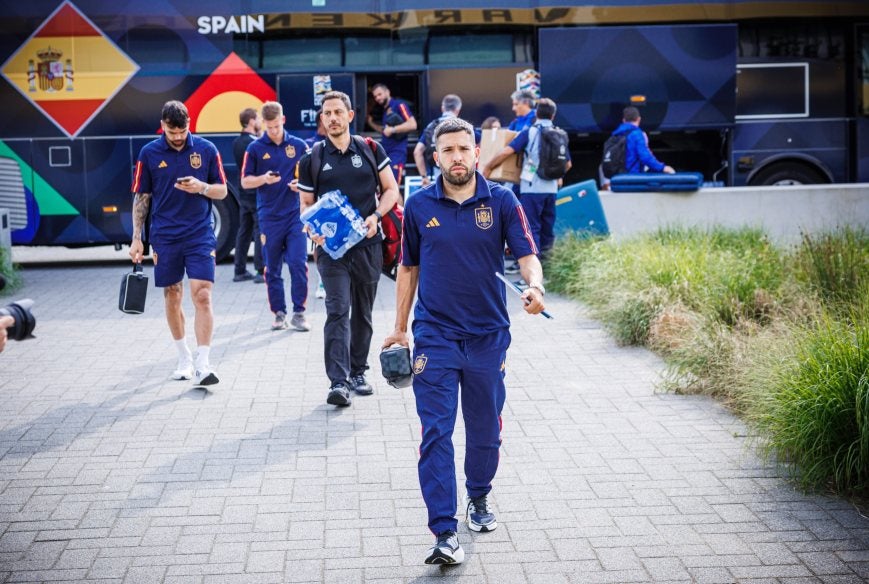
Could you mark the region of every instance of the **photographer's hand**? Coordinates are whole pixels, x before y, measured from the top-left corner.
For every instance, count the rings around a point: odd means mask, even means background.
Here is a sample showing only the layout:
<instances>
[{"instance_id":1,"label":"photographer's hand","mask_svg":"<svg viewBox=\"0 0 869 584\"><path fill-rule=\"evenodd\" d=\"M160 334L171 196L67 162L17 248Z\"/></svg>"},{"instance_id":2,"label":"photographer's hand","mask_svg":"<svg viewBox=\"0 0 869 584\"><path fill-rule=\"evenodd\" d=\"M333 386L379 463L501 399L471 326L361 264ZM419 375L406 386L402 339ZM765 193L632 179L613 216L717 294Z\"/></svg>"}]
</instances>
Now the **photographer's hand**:
<instances>
[{"instance_id":1,"label":"photographer's hand","mask_svg":"<svg viewBox=\"0 0 869 584\"><path fill-rule=\"evenodd\" d=\"M15 321L12 316L7 316L0 317L0 353L4 350L7 340L8 334L7 329L15 324Z\"/></svg>"}]
</instances>

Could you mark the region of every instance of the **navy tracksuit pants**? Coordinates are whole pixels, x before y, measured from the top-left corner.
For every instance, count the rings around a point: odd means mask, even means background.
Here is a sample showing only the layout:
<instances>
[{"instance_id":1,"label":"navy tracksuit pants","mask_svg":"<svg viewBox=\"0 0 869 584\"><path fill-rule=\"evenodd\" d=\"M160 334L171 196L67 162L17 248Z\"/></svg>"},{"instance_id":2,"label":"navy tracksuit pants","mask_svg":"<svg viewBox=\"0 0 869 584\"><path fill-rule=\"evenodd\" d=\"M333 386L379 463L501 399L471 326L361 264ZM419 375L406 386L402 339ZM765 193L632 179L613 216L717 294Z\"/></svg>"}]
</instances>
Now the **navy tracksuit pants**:
<instances>
[{"instance_id":1,"label":"navy tracksuit pants","mask_svg":"<svg viewBox=\"0 0 869 584\"><path fill-rule=\"evenodd\" d=\"M521 196L521 203L524 209L536 246L541 253L551 250L555 242L554 229L556 214L556 194L526 193Z\"/></svg>"},{"instance_id":2,"label":"navy tracksuit pants","mask_svg":"<svg viewBox=\"0 0 869 584\"><path fill-rule=\"evenodd\" d=\"M302 230L301 221L276 222L266 221L260 218L261 237L263 244L263 256L265 264L265 276L270 310L274 313L281 312L288 313L282 275L283 262L288 264L291 283L292 312L304 312L308 289L307 264L307 237Z\"/></svg>"},{"instance_id":3,"label":"navy tracksuit pants","mask_svg":"<svg viewBox=\"0 0 869 584\"><path fill-rule=\"evenodd\" d=\"M457 490L452 437L460 398L466 433L466 445L464 466L467 496L472 497L488 494L498 466L501 428L501 413L506 395L504 383L506 352L511 340L507 330L462 340L445 339L442 332L422 323L414 324L413 385L417 410L422 426L422 439L418 469L421 488L428 512L428 527L436 535L448 530L457 530Z\"/></svg>"}]
</instances>

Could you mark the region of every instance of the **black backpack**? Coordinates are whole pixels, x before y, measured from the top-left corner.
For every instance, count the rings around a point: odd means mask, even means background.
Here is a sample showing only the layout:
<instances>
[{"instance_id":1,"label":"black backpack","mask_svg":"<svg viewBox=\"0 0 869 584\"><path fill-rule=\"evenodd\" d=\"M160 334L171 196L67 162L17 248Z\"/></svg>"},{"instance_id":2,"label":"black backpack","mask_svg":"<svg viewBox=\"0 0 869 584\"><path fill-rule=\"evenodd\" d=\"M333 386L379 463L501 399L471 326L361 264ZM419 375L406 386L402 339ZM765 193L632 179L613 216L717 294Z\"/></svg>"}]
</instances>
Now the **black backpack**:
<instances>
[{"instance_id":1,"label":"black backpack","mask_svg":"<svg viewBox=\"0 0 869 584\"><path fill-rule=\"evenodd\" d=\"M610 136L604 144L601 167L604 177L611 178L615 175L626 172L626 146L628 133Z\"/></svg>"},{"instance_id":2,"label":"black backpack","mask_svg":"<svg viewBox=\"0 0 869 584\"><path fill-rule=\"evenodd\" d=\"M424 160L426 165L426 169L418 169L421 175L423 170L427 173L433 171L436 166L433 154L437 150L434 141L434 132L438 124L445 118L439 117L432 121L425 127L421 136L420 135L420 140L425 145L425 149L423 153Z\"/></svg>"},{"instance_id":3,"label":"black backpack","mask_svg":"<svg viewBox=\"0 0 869 584\"><path fill-rule=\"evenodd\" d=\"M563 178L567 171L567 166L569 159L569 139L567 133L559 127L553 126L542 127L538 125L539 148L538 152L539 160L537 171L537 175L544 180L555 180Z\"/></svg>"}]
</instances>

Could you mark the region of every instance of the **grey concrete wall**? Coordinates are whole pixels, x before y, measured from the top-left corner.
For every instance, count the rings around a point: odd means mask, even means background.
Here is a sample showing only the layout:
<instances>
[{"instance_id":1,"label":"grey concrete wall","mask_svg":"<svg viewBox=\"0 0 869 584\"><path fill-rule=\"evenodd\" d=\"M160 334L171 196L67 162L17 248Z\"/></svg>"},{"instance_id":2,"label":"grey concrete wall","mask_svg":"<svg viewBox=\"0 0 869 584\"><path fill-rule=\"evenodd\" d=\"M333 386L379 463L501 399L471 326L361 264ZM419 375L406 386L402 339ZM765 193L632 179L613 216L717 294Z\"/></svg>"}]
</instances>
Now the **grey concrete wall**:
<instances>
[{"instance_id":1,"label":"grey concrete wall","mask_svg":"<svg viewBox=\"0 0 869 584\"><path fill-rule=\"evenodd\" d=\"M869 184L848 185L820 185L757 187L711 188L689 193L625 193L601 192L600 196L611 235L619 238L653 230L665 226L686 226L709 227L717 225L732 227L750 226L763 228L775 242L787 244L798 242L801 232L815 233L843 226L869 227Z\"/></svg>"}]
</instances>

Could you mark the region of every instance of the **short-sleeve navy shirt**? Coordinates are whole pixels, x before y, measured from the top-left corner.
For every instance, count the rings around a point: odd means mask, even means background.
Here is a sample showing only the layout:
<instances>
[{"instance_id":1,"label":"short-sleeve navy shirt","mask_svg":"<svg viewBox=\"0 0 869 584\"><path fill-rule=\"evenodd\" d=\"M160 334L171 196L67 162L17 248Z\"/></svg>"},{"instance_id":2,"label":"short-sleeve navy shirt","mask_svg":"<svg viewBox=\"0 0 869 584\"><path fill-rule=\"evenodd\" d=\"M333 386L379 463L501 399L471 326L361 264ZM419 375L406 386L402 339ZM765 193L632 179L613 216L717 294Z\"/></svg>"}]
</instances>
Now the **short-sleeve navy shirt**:
<instances>
[{"instance_id":1,"label":"short-sleeve navy shirt","mask_svg":"<svg viewBox=\"0 0 869 584\"><path fill-rule=\"evenodd\" d=\"M461 339L492 333L509 327L505 285L495 276L495 272L504 273L503 250L506 241L517 259L537 252L524 210L513 192L496 183L488 182L477 172L475 195L460 205L444 196L441 177L431 185L418 191L406 201L404 212L401 264L407 266L419 266L418 298L414 315L414 327L419 323L435 326L449 339Z\"/></svg>"},{"instance_id":2,"label":"short-sleeve navy shirt","mask_svg":"<svg viewBox=\"0 0 869 584\"><path fill-rule=\"evenodd\" d=\"M393 136L383 136L381 142L388 156L394 164L403 164L406 162L408 138L408 134L403 134L400 139ZM381 122L383 126L388 125L386 120L394 114L396 114L402 118L402 123L413 117L408 103L401 99L392 97L384 110Z\"/></svg>"},{"instance_id":3,"label":"short-sleeve navy shirt","mask_svg":"<svg viewBox=\"0 0 869 584\"><path fill-rule=\"evenodd\" d=\"M157 244L168 244L183 241L193 242L213 240L212 217L212 199L198 194L190 194L175 187L176 178L192 176L208 184L226 184L226 179L220 155L214 144L189 132L183 149L178 151L171 147L163 135L142 147L137 161L132 188L133 194L152 193L150 237L151 242Z\"/></svg>"},{"instance_id":4,"label":"short-sleeve navy shirt","mask_svg":"<svg viewBox=\"0 0 869 584\"><path fill-rule=\"evenodd\" d=\"M303 140L285 132L280 144L275 144L267 134L249 144L245 153L242 169L242 176L258 176L270 171L278 172L281 176L281 180L273 184L264 184L257 188L257 205L259 217L266 221L298 221L300 212L298 194L287 186L296 177L297 165L308 149L307 145Z\"/></svg>"},{"instance_id":5,"label":"short-sleeve navy shirt","mask_svg":"<svg viewBox=\"0 0 869 584\"><path fill-rule=\"evenodd\" d=\"M379 181L364 154L358 151L359 146L353 138L347 150L342 152L327 137L322 154L321 166L317 179L317 188L315 193L312 172L318 171L311 168L311 158L310 153L304 156L299 163L299 179L298 186L300 191L314 194L316 198L332 190L340 190L347 198L349 202L359 213L363 219L373 214L377 207L376 191L379 185ZM381 146L372 141L376 148L373 152L378 172L389 166L390 160ZM364 239L356 245L360 247L382 242L382 237L378 234L369 239Z\"/></svg>"}]
</instances>

